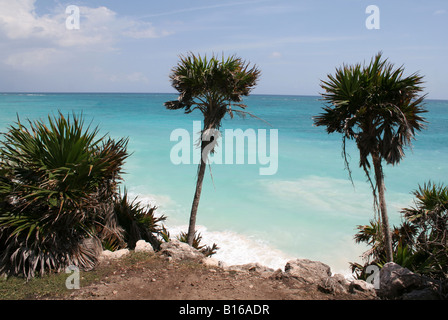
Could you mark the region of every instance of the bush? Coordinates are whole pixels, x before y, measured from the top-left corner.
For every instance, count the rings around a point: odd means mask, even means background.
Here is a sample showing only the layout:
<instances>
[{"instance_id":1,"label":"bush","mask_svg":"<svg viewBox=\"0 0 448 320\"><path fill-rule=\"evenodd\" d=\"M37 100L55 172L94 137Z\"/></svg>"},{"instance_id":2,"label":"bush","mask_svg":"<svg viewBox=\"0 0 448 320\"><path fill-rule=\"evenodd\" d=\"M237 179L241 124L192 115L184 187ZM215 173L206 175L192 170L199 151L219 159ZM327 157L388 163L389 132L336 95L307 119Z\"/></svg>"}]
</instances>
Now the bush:
<instances>
[{"instance_id":1,"label":"bush","mask_svg":"<svg viewBox=\"0 0 448 320\"><path fill-rule=\"evenodd\" d=\"M192 247L196 249L206 256L206 257L210 257L215 254L219 248L214 242L212 246L202 245L201 246L202 239L202 235L199 233L195 232L193 240L193 244ZM186 243L188 243L188 233L184 232L181 232L176 238L180 241Z\"/></svg>"},{"instance_id":2,"label":"bush","mask_svg":"<svg viewBox=\"0 0 448 320\"><path fill-rule=\"evenodd\" d=\"M193 242L192 247L196 249L206 256L206 257L210 257L215 254L219 248L215 242L212 246L205 245L201 245L202 239L202 235L196 231L194 234ZM168 230L163 226L161 231L160 234L164 242L169 242L171 238L171 236ZM181 232L180 234L176 236L176 239L182 242L187 243L188 243L188 233L186 232Z\"/></svg>"},{"instance_id":3,"label":"bush","mask_svg":"<svg viewBox=\"0 0 448 320\"><path fill-rule=\"evenodd\" d=\"M4 134L0 152L0 272L16 275L22 275L28 278L33 277L37 271L42 274L47 270L61 270L70 264L85 269L92 268L101 249L101 234L107 229L109 233L121 234L114 221L113 203L123 164L127 156L127 139L113 140L104 136L98 138L98 128L84 128L83 116L64 117L60 112L58 116L48 117L48 125L41 121L29 121L29 129L19 121L10 127L8 132Z\"/></svg>"},{"instance_id":4,"label":"bush","mask_svg":"<svg viewBox=\"0 0 448 320\"><path fill-rule=\"evenodd\" d=\"M159 250L161 242L160 238L163 229L157 224L167 219L164 215L157 217L155 214L157 207L153 206L143 206L136 198L130 202L126 189L123 195L119 195L114 204L114 211L117 217L118 223L124 230L124 241L129 249L134 249L137 241L144 240L150 243L155 250Z\"/></svg>"},{"instance_id":5,"label":"bush","mask_svg":"<svg viewBox=\"0 0 448 320\"><path fill-rule=\"evenodd\" d=\"M433 278L443 280L448 279L448 187L441 184L437 185L430 182L413 192L415 199L415 207L405 208L401 211L404 221L399 228L395 227L392 233L394 262L416 273L423 274ZM358 226L359 231L354 241L367 243L371 247L363 256L365 264L352 263L352 269L359 278L366 278L365 269L368 265L375 264L381 267L385 262L385 252L378 222L371 221L369 226Z\"/></svg>"}]
</instances>

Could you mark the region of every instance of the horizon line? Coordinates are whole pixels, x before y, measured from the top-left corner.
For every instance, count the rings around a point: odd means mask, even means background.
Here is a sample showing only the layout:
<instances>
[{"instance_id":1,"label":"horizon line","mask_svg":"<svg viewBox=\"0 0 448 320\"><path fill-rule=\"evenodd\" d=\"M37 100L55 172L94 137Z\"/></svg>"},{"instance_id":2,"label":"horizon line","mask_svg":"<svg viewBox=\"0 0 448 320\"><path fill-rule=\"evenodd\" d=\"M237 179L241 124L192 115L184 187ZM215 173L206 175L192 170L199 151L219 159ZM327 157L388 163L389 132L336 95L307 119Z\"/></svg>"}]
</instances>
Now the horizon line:
<instances>
[{"instance_id":1,"label":"horizon line","mask_svg":"<svg viewBox=\"0 0 448 320\"><path fill-rule=\"evenodd\" d=\"M179 93L173 92L135 92L103 91L105 92L97 91L72 91L74 92L66 91L0 91L0 94L157 94L176 95ZM286 96L309 97L320 97L320 94L289 94L285 93L281 94L271 93L255 93L245 97L256 96ZM448 101L448 97L446 98L428 98L425 100L433 100Z\"/></svg>"}]
</instances>

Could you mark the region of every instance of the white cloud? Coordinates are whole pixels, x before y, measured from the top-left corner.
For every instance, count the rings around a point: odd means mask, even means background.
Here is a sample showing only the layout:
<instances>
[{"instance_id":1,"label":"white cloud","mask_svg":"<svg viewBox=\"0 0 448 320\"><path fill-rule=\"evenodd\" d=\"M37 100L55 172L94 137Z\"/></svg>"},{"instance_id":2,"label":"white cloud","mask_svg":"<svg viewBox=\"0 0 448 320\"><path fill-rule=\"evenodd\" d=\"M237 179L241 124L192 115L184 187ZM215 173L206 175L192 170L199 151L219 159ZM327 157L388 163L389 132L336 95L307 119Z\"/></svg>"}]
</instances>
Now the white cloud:
<instances>
[{"instance_id":1,"label":"white cloud","mask_svg":"<svg viewBox=\"0 0 448 320\"><path fill-rule=\"evenodd\" d=\"M153 39L167 36L171 33L148 22L140 21L127 16L123 16L104 6L99 7L79 6L80 20L79 29L70 30L66 25L66 21L73 13L66 13L66 5L59 5L47 12L41 13L40 2L35 0L0 0L0 72L7 75L8 81L0 82L0 91L42 90L59 91L118 91L141 92L148 90L151 83L149 77L135 61L123 57L131 51L128 46L138 45L139 39ZM133 57L139 55L132 52Z\"/></svg>"},{"instance_id":2,"label":"white cloud","mask_svg":"<svg viewBox=\"0 0 448 320\"><path fill-rule=\"evenodd\" d=\"M435 15L441 15L446 14L447 11L444 9L439 9L441 10L437 10L432 14Z\"/></svg>"},{"instance_id":3,"label":"white cloud","mask_svg":"<svg viewBox=\"0 0 448 320\"><path fill-rule=\"evenodd\" d=\"M136 72L126 75L126 80L130 82L134 82L149 83L149 80L143 73L139 72Z\"/></svg>"},{"instance_id":4,"label":"white cloud","mask_svg":"<svg viewBox=\"0 0 448 320\"><path fill-rule=\"evenodd\" d=\"M271 0L252 0L254 1L249 1L222 3L205 6L194 7L190 7L167 12L158 13L146 15L142 16L142 18L147 18L165 16L181 14L184 14L190 12L205 11L207 10L220 9L228 7L232 7L246 5L252 5L252 6L258 3L267 2Z\"/></svg>"},{"instance_id":5,"label":"white cloud","mask_svg":"<svg viewBox=\"0 0 448 320\"><path fill-rule=\"evenodd\" d=\"M279 51L275 51L271 53L270 58L278 59L282 57L282 53L278 52Z\"/></svg>"},{"instance_id":6,"label":"white cloud","mask_svg":"<svg viewBox=\"0 0 448 320\"><path fill-rule=\"evenodd\" d=\"M42 78L53 79L60 77L62 73L71 75L65 80L72 79L96 79L111 84L124 84L147 85L150 81L141 72L131 72L126 73L110 71L108 76L103 74L99 78L95 76L94 67L104 60L114 61L115 57L121 52L120 41L127 39L146 39L164 37L172 34L166 30L160 30L148 22L137 21L125 16L121 16L115 12L104 6L94 8L86 6L79 6L80 20L79 29L69 30L66 25L66 20L72 15L66 12L66 6L58 5L48 13L38 15L36 7L39 3L34 0L0 0L0 67L4 66L8 70L24 71L28 74L42 73Z\"/></svg>"},{"instance_id":7,"label":"white cloud","mask_svg":"<svg viewBox=\"0 0 448 320\"><path fill-rule=\"evenodd\" d=\"M142 39L159 38L171 35L174 33L166 30L159 30L153 26L149 23L139 22L140 23L134 22L129 22L131 26L126 29L123 33L123 35L136 39Z\"/></svg>"},{"instance_id":8,"label":"white cloud","mask_svg":"<svg viewBox=\"0 0 448 320\"><path fill-rule=\"evenodd\" d=\"M36 48L31 50L18 53L12 54L7 57L4 62L6 65L22 69L27 69L31 67L44 67L55 60L56 57L62 53L60 51L53 48Z\"/></svg>"},{"instance_id":9,"label":"white cloud","mask_svg":"<svg viewBox=\"0 0 448 320\"><path fill-rule=\"evenodd\" d=\"M2 8L0 11L0 27L2 32L10 39L27 38L32 33L38 33L42 31L42 25L36 23L36 16L34 10L34 0L15 0L17 1L0 0L0 7Z\"/></svg>"},{"instance_id":10,"label":"white cloud","mask_svg":"<svg viewBox=\"0 0 448 320\"><path fill-rule=\"evenodd\" d=\"M65 14L65 8L57 7L53 14L38 16L35 12L35 5L36 0L0 0L0 33L3 33L9 40L28 39L32 39L47 40L64 47L71 46L89 46L93 45L107 47L117 41L120 35L123 35L135 38L155 38L169 35L172 33L165 30L159 30L147 22L135 21L127 17L120 17L113 11L105 7L92 8L84 6L80 6L80 30L68 30L66 27L66 21L70 14Z\"/></svg>"},{"instance_id":11,"label":"white cloud","mask_svg":"<svg viewBox=\"0 0 448 320\"><path fill-rule=\"evenodd\" d=\"M106 71L99 67L93 67L93 75L95 79L102 82L117 83L129 83L142 84L146 85L149 84L149 80L147 76L143 73L137 71L129 73L123 73Z\"/></svg>"}]
</instances>

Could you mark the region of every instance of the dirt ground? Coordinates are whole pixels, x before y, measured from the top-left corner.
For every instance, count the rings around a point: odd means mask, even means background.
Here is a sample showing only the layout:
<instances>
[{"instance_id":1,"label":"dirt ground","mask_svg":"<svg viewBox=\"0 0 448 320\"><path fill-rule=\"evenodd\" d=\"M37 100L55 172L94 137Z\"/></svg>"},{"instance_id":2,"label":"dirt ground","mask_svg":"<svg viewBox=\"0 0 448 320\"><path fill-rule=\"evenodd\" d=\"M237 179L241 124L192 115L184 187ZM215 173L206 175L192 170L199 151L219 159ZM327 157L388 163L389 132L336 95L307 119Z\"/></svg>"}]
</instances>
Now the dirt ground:
<instances>
[{"instance_id":1,"label":"dirt ground","mask_svg":"<svg viewBox=\"0 0 448 320\"><path fill-rule=\"evenodd\" d=\"M221 268L208 267L193 261L170 262L154 254L154 256L148 258L134 260L124 259L102 262L95 272L102 274L98 280L85 286L83 284L83 278L81 273L80 289L74 290L67 299L76 300L365 300L370 298L358 294L354 295L349 293L342 294L326 293L319 290L317 286L303 284L288 278L248 271L227 271Z\"/></svg>"}]
</instances>

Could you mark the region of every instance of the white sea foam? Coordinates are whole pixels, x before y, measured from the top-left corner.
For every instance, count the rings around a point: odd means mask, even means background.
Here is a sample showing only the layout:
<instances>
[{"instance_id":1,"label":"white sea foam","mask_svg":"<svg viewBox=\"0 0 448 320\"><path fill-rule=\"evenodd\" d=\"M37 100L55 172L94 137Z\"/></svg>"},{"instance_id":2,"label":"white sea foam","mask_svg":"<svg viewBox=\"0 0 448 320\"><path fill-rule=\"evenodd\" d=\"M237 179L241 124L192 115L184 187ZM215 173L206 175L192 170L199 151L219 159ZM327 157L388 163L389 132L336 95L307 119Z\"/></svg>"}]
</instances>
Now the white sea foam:
<instances>
[{"instance_id":1,"label":"white sea foam","mask_svg":"<svg viewBox=\"0 0 448 320\"><path fill-rule=\"evenodd\" d=\"M136 198L136 201L141 203L142 205L147 206L155 206L161 208L167 208L167 207L175 205L175 203L171 198L170 196L166 195L145 194L143 195L137 193L133 191L129 191L128 193L128 197L132 200Z\"/></svg>"},{"instance_id":2,"label":"white sea foam","mask_svg":"<svg viewBox=\"0 0 448 320\"><path fill-rule=\"evenodd\" d=\"M254 236L245 235L230 230L218 231L211 231L205 226L196 226L197 232L201 234L202 238L201 244L211 246L214 242L220 248L213 257L229 265L237 265L251 263L257 263L275 269L283 269L287 261L296 258L286 254L269 243ZM179 221L179 211L183 209L173 200L168 195L139 194L132 192L128 192L130 199L136 198L143 205L157 206L159 208L156 212L157 217L163 214L169 217L164 224L172 238L188 230L188 226Z\"/></svg>"},{"instance_id":3,"label":"white sea foam","mask_svg":"<svg viewBox=\"0 0 448 320\"><path fill-rule=\"evenodd\" d=\"M277 249L265 241L231 231L210 231L204 226L197 226L196 231L201 234L202 238L201 244L210 246L214 243L218 244L219 249L213 258L224 262L228 265L238 265L250 263L257 263L275 269L284 269L286 262L297 257L289 256L280 250ZM188 225L179 226L169 227L167 228L173 238L181 232L186 232Z\"/></svg>"},{"instance_id":4,"label":"white sea foam","mask_svg":"<svg viewBox=\"0 0 448 320\"><path fill-rule=\"evenodd\" d=\"M318 258L307 256L303 256L288 254L269 243L253 236L249 236L230 231L210 231L204 226L197 226L196 230L201 234L202 238L201 244L210 246L214 243L218 244L219 250L212 257L229 265L239 265L251 263L258 263L262 265L276 270L279 269L284 270L286 263L291 260L300 259L298 258L319 261L329 265L333 274L341 274L350 279L352 276L347 257L352 256L359 256L366 248L354 247L352 239L345 238L346 246L341 246L337 252L330 251L322 255ZM167 228L172 238L188 229L188 225L181 225Z\"/></svg>"},{"instance_id":5,"label":"white sea foam","mask_svg":"<svg viewBox=\"0 0 448 320\"><path fill-rule=\"evenodd\" d=\"M326 239L321 239L314 234L312 230L308 230L302 235L295 234L283 230L283 234L276 234L277 246L265 239L273 235L269 233L260 233L256 235L245 234L229 230L211 230L205 226L198 225L196 229L202 235L202 244L211 246L214 242L218 245L219 249L213 257L229 265L238 265L250 263L257 263L275 269L283 269L288 261L299 258L321 261L329 265L333 273L340 273L349 276L348 262L359 256L361 252L359 247L355 246L351 237L339 240L337 244ZM129 191L130 200L136 198L144 205L158 206L157 215L165 214L168 218L164 223L172 238L183 232L187 231L188 227L185 223L188 213L169 196L148 194L141 195ZM283 239L289 247L290 251L298 253L291 254L278 247L278 238ZM180 219L181 215L184 219Z\"/></svg>"}]
</instances>

